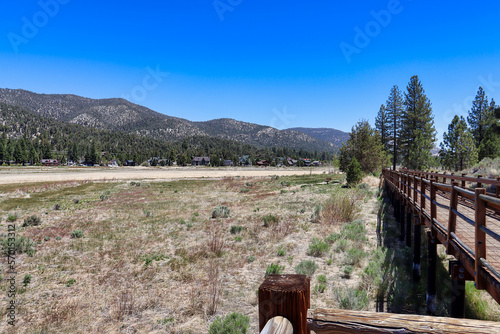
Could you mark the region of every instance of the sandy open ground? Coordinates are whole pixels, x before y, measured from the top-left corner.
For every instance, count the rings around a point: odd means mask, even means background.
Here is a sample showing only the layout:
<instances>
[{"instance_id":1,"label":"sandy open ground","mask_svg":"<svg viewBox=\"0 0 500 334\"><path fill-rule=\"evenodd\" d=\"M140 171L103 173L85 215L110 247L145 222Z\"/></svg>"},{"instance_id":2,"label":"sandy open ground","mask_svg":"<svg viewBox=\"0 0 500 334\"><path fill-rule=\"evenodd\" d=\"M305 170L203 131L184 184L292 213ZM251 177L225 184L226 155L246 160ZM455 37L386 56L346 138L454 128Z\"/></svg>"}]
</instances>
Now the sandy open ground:
<instances>
[{"instance_id":1,"label":"sandy open ground","mask_svg":"<svg viewBox=\"0 0 500 334\"><path fill-rule=\"evenodd\" d=\"M253 168L249 167L233 168L184 167L167 167L159 168L137 167L109 168L104 167L100 168L44 167L25 167L21 168L0 168L0 184L10 184L44 182L73 181L81 181L85 180L94 181L137 180L171 180L191 178L219 178L227 176L233 177L237 176L254 177L258 177L276 175L280 176L291 175L317 174L328 173L328 168L293 168L288 169L276 168Z\"/></svg>"}]
</instances>

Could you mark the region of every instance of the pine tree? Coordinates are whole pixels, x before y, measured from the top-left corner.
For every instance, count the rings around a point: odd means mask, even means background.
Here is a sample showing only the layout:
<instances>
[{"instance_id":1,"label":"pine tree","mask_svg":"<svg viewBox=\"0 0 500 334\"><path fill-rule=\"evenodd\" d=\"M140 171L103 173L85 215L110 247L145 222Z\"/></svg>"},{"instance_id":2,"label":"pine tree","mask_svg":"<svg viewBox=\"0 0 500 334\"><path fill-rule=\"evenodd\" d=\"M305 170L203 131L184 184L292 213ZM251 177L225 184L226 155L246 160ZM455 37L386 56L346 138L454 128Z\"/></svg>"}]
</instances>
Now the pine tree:
<instances>
[{"instance_id":1,"label":"pine tree","mask_svg":"<svg viewBox=\"0 0 500 334\"><path fill-rule=\"evenodd\" d=\"M488 100L482 87L480 86L474 101L473 102L471 110L469 112L467 119L476 143L476 147L479 147L483 139L489 123L491 123L493 110L491 110Z\"/></svg>"},{"instance_id":2,"label":"pine tree","mask_svg":"<svg viewBox=\"0 0 500 334\"><path fill-rule=\"evenodd\" d=\"M401 141L401 149L403 162L409 169L424 169L428 166L431 155L430 151L434 146L436 131L434 127L434 120L430 101L427 97L418 76L413 76L410 80L405 93L404 110L401 119L401 131L400 135Z\"/></svg>"},{"instance_id":3,"label":"pine tree","mask_svg":"<svg viewBox=\"0 0 500 334\"><path fill-rule=\"evenodd\" d=\"M379 171L387 165L387 156L380 141L380 137L378 134L370 125L367 120L362 120L353 127L350 134L350 138L341 148L339 157L341 170L347 172L349 165L354 157L356 158L360 165L363 172L370 173Z\"/></svg>"},{"instance_id":4,"label":"pine tree","mask_svg":"<svg viewBox=\"0 0 500 334\"><path fill-rule=\"evenodd\" d=\"M388 139L392 147L391 152L393 156L393 168L395 171L400 149L399 145L401 126L401 115L403 111L403 101L401 92L396 84L394 85L391 90L390 94L386 102L385 109L388 118L389 130L390 135Z\"/></svg>"},{"instance_id":5,"label":"pine tree","mask_svg":"<svg viewBox=\"0 0 500 334\"><path fill-rule=\"evenodd\" d=\"M456 115L448 127L448 132L443 134L443 141L441 144L440 157L443 165L448 168L456 171L463 170L473 165L477 162L477 151L472 133L468 128L465 119Z\"/></svg>"},{"instance_id":6,"label":"pine tree","mask_svg":"<svg viewBox=\"0 0 500 334\"><path fill-rule=\"evenodd\" d=\"M390 149L389 145L390 131L389 117L388 116L384 105L381 105L379 111L375 120L375 128L380 134L382 144L383 144L386 151L389 151Z\"/></svg>"}]
</instances>

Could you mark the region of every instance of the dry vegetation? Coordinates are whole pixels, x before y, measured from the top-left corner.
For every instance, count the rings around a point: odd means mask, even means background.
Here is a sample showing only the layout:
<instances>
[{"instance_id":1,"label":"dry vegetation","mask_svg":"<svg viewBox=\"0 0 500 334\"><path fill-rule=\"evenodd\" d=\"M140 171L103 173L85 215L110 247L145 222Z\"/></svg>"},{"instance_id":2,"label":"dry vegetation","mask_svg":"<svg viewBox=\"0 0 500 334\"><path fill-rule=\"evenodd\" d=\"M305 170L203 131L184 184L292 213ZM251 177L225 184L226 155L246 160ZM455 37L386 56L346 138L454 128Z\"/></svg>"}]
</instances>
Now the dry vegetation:
<instances>
[{"instance_id":1,"label":"dry vegetation","mask_svg":"<svg viewBox=\"0 0 500 334\"><path fill-rule=\"evenodd\" d=\"M283 273L294 273L303 260L315 261L317 267L311 277L312 307L336 307L352 300L336 291L356 294L361 285L370 300L374 298L364 272L376 243L377 202L375 190L367 185L346 196L339 183L341 175L327 175L334 179L327 186L324 175L307 176L233 177L165 182L124 181L106 182L74 182L0 186L2 211L1 233L6 236L8 219L16 219L17 234L37 242L35 254L17 254L17 332L22 333L166 333L206 333L214 317L237 311L250 317L250 332L257 332L258 317L256 292L269 265L273 263L284 268ZM334 235L348 235L342 217L336 216L334 210L325 211L334 201L335 194L342 194L342 201L348 201L353 210L348 220L361 219L363 238L338 238ZM212 218L216 206L226 206L230 211L228 218ZM42 220L40 225L22 227L24 219L34 214ZM1 321L0 332L9 332L8 325ZM6 257L1 261L1 274L6 272ZM373 310L375 304L368 302L360 307ZM27 274L31 275L30 282L24 286L22 279ZM3 283L2 305L8 301ZM6 310L1 308L0 317L5 320Z\"/></svg>"}]
</instances>

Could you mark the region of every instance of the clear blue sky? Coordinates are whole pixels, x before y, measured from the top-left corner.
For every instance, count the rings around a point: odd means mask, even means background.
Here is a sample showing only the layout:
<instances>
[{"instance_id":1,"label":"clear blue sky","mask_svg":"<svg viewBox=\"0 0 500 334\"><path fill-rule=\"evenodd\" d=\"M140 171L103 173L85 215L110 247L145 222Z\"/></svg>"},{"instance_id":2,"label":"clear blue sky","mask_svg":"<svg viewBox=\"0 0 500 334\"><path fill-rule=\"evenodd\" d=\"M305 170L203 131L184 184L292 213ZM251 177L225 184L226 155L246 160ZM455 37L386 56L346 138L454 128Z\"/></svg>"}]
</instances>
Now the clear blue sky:
<instances>
[{"instance_id":1,"label":"clear blue sky","mask_svg":"<svg viewBox=\"0 0 500 334\"><path fill-rule=\"evenodd\" d=\"M70 93L93 98L123 97L162 113L198 121L225 117L277 127L330 127L348 131L360 119L368 119L372 124L381 104L385 102L394 83L404 90L412 75L418 75L432 104L439 141L455 113L465 115L479 86L483 84L488 96L500 102L500 3L496 1L456 1L452 2L419 0L384 1L204 0L151 1L4 0L0 4L0 88L20 88L40 93Z\"/></svg>"}]
</instances>

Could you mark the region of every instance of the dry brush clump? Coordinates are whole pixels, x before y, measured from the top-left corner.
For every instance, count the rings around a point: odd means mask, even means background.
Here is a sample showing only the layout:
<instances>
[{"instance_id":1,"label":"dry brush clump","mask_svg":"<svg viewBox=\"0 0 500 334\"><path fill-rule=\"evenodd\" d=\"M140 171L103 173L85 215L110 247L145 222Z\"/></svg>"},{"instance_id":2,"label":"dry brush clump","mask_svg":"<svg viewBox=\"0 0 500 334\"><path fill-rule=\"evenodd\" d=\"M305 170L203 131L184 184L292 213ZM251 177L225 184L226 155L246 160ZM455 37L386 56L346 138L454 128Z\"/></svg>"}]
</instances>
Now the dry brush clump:
<instances>
[{"instance_id":1,"label":"dry brush clump","mask_svg":"<svg viewBox=\"0 0 500 334\"><path fill-rule=\"evenodd\" d=\"M207 232L207 238L208 236L207 245L209 250L217 256L221 256L223 252L226 245L226 240L225 231L224 227L222 223L215 221L211 221L209 225Z\"/></svg>"},{"instance_id":2,"label":"dry brush clump","mask_svg":"<svg viewBox=\"0 0 500 334\"><path fill-rule=\"evenodd\" d=\"M323 205L321 212L321 222L328 224L336 224L346 222L350 222L354 220L358 217L359 212L357 204L360 199L360 195L358 191L354 190L349 190L341 191L337 190L332 195Z\"/></svg>"}]
</instances>

